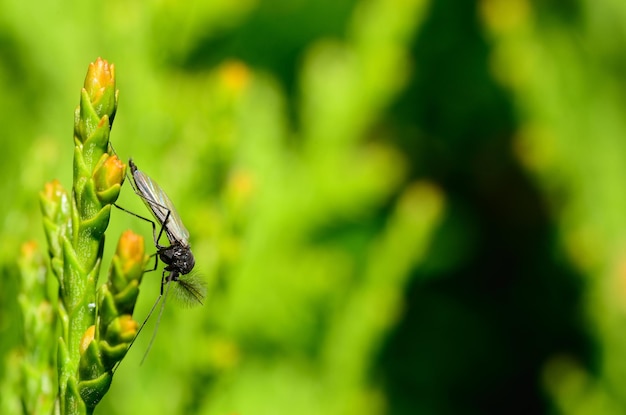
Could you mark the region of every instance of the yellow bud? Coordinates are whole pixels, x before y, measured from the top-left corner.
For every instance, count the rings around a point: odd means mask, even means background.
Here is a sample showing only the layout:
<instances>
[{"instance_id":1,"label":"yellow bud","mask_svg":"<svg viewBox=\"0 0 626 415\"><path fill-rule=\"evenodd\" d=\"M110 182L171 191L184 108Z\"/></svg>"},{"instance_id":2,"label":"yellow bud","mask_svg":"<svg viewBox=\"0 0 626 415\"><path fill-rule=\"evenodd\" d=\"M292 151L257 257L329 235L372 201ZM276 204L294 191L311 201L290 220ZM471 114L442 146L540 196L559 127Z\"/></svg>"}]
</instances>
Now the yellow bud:
<instances>
[{"instance_id":1,"label":"yellow bud","mask_svg":"<svg viewBox=\"0 0 626 415\"><path fill-rule=\"evenodd\" d=\"M250 70L244 63L234 60L236 61L230 61L224 64L220 69L220 78L228 90L235 92L240 92L246 88L250 80Z\"/></svg>"},{"instance_id":2,"label":"yellow bud","mask_svg":"<svg viewBox=\"0 0 626 415\"><path fill-rule=\"evenodd\" d=\"M46 216L56 222L58 215L65 213L69 210L69 199L65 190L57 179L45 184L43 192L41 193L44 211L45 216Z\"/></svg>"},{"instance_id":3,"label":"yellow bud","mask_svg":"<svg viewBox=\"0 0 626 415\"><path fill-rule=\"evenodd\" d=\"M125 171L125 165L116 155L110 156L106 153L102 158L94 173L94 181L95 179L96 190L100 192L108 189L115 185L119 185L123 182Z\"/></svg>"},{"instance_id":4,"label":"yellow bud","mask_svg":"<svg viewBox=\"0 0 626 415\"><path fill-rule=\"evenodd\" d=\"M142 274L145 260L145 255L144 238L141 236L127 229L122 235L119 240L116 253L120 260L124 272L131 275L131 269L136 268L133 272L139 276Z\"/></svg>"},{"instance_id":5,"label":"yellow bud","mask_svg":"<svg viewBox=\"0 0 626 415\"><path fill-rule=\"evenodd\" d=\"M95 326L91 325L84 333L79 346L79 353L82 355L88 347L90 343L94 340L95 332Z\"/></svg>"},{"instance_id":6,"label":"yellow bud","mask_svg":"<svg viewBox=\"0 0 626 415\"><path fill-rule=\"evenodd\" d=\"M254 193L255 189L254 177L249 172L242 170L234 171L229 178L227 185L227 200L229 203L230 207L237 211L245 207L250 201Z\"/></svg>"},{"instance_id":7,"label":"yellow bud","mask_svg":"<svg viewBox=\"0 0 626 415\"><path fill-rule=\"evenodd\" d=\"M113 64L109 64L106 60L104 60L99 57L96 61L90 64L88 70L85 80L84 86L92 102L97 102L104 94L107 88L115 88L115 68Z\"/></svg>"},{"instance_id":8,"label":"yellow bud","mask_svg":"<svg viewBox=\"0 0 626 415\"><path fill-rule=\"evenodd\" d=\"M29 260L34 257L37 253L38 251L38 247L37 242L33 241L30 241L23 243L21 247L21 257L25 258Z\"/></svg>"},{"instance_id":9,"label":"yellow bud","mask_svg":"<svg viewBox=\"0 0 626 415\"><path fill-rule=\"evenodd\" d=\"M50 182L46 183L44 187L43 196L48 200L57 203L59 203L66 194L59 180L55 179Z\"/></svg>"},{"instance_id":10,"label":"yellow bud","mask_svg":"<svg viewBox=\"0 0 626 415\"><path fill-rule=\"evenodd\" d=\"M136 332L138 329L138 323L134 320L133 320L131 315L125 314L120 317L120 323L122 331L122 333L132 332Z\"/></svg>"}]
</instances>

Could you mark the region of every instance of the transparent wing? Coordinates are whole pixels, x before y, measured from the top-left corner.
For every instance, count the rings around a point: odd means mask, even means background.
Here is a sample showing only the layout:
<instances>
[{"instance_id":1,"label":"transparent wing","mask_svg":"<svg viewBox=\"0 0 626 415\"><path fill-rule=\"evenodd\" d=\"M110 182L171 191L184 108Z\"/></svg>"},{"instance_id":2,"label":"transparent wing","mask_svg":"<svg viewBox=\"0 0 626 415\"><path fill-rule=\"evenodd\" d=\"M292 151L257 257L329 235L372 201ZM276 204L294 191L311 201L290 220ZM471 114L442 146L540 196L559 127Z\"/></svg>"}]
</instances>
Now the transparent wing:
<instances>
[{"instance_id":1,"label":"transparent wing","mask_svg":"<svg viewBox=\"0 0 626 415\"><path fill-rule=\"evenodd\" d=\"M170 214L167 225L165 223L165 230L171 243L178 241L184 246L188 246L189 234L173 204L161 187L153 180L149 176L136 169L132 175L137 191L146 205L160 224L163 224L167 216L169 210Z\"/></svg>"}]
</instances>

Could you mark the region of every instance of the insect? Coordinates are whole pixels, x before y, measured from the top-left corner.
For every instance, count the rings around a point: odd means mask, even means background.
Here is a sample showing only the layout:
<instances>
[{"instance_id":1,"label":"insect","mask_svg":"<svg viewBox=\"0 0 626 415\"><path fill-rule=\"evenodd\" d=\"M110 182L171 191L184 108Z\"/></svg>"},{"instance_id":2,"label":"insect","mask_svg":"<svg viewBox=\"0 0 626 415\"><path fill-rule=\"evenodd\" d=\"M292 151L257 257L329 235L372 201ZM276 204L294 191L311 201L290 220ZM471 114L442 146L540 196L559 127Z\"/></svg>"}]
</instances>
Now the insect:
<instances>
[{"instance_id":1,"label":"insect","mask_svg":"<svg viewBox=\"0 0 626 415\"><path fill-rule=\"evenodd\" d=\"M154 271L158 266L159 258L165 265L161 280L160 294L151 309L146 319L139 329L138 334L152 314L158 303L163 298L160 311L152 338L142 361L145 359L155 337L170 287L170 282L175 282L177 286L177 295L190 304L203 304L205 293L205 288L202 281L192 276L184 277L192 271L195 265L195 260L189 244L189 233L183 223L172 202L160 186L146 174L139 170L133 160L129 159L131 183L134 191L142 200L160 225L159 233L157 234L156 222L115 205L120 209L151 223L156 250L154 267L146 271ZM170 244L166 246L158 243L164 232ZM164 288L167 284L167 289L164 296Z\"/></svg>"}]
</instances>

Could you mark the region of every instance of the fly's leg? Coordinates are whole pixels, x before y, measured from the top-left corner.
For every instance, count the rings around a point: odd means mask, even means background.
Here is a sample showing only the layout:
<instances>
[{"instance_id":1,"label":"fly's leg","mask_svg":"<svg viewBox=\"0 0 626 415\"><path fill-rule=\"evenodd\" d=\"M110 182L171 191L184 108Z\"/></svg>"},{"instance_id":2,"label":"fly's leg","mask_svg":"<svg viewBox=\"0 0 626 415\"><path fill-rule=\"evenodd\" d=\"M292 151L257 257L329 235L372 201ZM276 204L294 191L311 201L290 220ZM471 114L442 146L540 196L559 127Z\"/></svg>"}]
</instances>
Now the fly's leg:
<instances>
[{"instance_id":1,"label":"fly's leg","mask_svg":"<svg viewBox=\"0 0 626 415\"><path fill-rule=\"evenodd\" d=\"M164 248L164 246L161 246L158 242L162 234L165 227L165 224L170 215L170 211L168 209L168 213L166 217L166 221L162 224L157 238L156 227L156 223L152 220L128 210L120 206L115 203L113 203L114 206L123 211L145 221L150 223L152 227L153 238L155 246L159 249Z\"/></svg>"},{"instance_id":2,"label":"fly's leg","mask_svg":"<svg viewBox=\"0 0 626 415\"><path fill-rule=\"evenodd\" d=\"M160 293L161 297L163 295L164 287L164 286L168 281L165 276L165 275L167 271L165 270L164 269L162 276L161 282Z\"/></svg>"},{"instance_id":3,"label":"fly's leg","mask_svg":"<svg viewBox=\"0 0 626 415\"><path fill-rule=\"evenodd\" d=\"M158 256L158 252L153 254L150 257L154 256L155 258L155 262L153 268L151 269L144 270L144 274L146 272L152 272L156 270L158 266L158 261L159 257Z\"/></svg>"},{"instance_id":4,"label":"fly's leg","mask_svg":"<svg viewBox=\"0 0 626 415\"><path fill-rule=\"evenodd\" d=\"M114 206L121 210L138 218L148 222L151 224L153 231L153 235L154 243L157 249L157 253L150 255L155 257L155 262L153 268L144 270L144 272L151 272L157 269L159 257L158 256L158 251L164 248L163 246L159 245L157 241L160 237L163 231L164 226L161 227L158 239L156 236L156 226L155 222L147 218L137 214L122 207L114 203L113 204ZM169 212L168 215L169 218Z\"/></svg>"},{"instance_id":5,"label":"fly's leg","mask_svg":"<svg viewBox=\"0 0 626 415\"><path fill-rule=\"evenodd\" d=\"M151 348L156 336L165 304L170 287L169 288L169 284L167 288L164 295L164 285L171 281L169 277L166 277L166 272L169 271L164 270L162 277L161 284L161 288L160 293L143 322L139 328L135 336L132 341L129 345L127 350L131 350L130 349L157 307L160 301L161 305L154 331L147 349L143 356L140 364L142 364L146 358ZM114 367L112 371L114 374L121 361L119 361Z\"/></svg>"},{"instance_id":6,"label":"fly's leg","mask_svg":"<svg viewBox=\"0 0 626 415\"><path fill-rule=\"evenodd\" d=\"M150 340L148 347L141 360L140 365L142 365L146 358L152 346L157 334L161 318L163 313L167 298L170 288L169 284L166 291L165 290L165 295L161 294L153 306L148 317L149 318L156 306L159 300L163 298L157 319L154 329L153 334ZM163 285L160 290L163 292Z\"/></svg>"}]
</instances>

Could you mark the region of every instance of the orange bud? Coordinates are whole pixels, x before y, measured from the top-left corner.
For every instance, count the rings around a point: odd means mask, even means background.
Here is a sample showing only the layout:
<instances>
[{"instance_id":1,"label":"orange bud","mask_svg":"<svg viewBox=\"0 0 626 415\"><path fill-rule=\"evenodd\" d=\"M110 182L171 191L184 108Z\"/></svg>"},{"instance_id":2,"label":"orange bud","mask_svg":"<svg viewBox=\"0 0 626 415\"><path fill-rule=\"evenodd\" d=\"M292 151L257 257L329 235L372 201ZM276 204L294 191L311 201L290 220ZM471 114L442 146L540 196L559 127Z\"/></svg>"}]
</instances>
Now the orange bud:
<instances>
[{"instance_id":1,"label":"orange bud","mask_svg":"<svg viewBox=\"0 0 626 415\"><path fill-rule=\"evenodd\" d=\"M234 92L240 92L246 88L250 80L250 70L244 63L235 60L224 63L220 69L220 76L223 83L228 89Z\"/></svg>"},{"instance_id":2,"label":"orange bud","mask_svg":"<svg viewBox=\"0 0 626 415\"><path fill-rule=\"evenodd\" d=\"M21 257L27 258L28 259L32 258L37 254L38 250L38 246L36 241L29 241L24 243L23 243L21 247Z\"/></svg>"},{"instance_id":3,"label":"orange bud","mask_svg":"<svg viewBox=\"0 0 626 415\"><path fill-rule=\"evenodd\" d=\"M121 185L124 179L125 165L116 155L110 156L106 153L102 158L94 173L94 178L97 191L103 191L108 189L115 185Z\"/></svg>"},{"instance_id":4,"label":"orange bud","mask_svg":"<svg viewBox=\"0 0 626 415\"><path fill-rule=\"evenodd\" d=\"M139 326L137 322L133 320L131 315L125 314L119 317L121 333L120 332L121 337L128 337L133 338L136 334L138 330Z\"/></svg>"},{"instance_id":5,"label":"orange bud","mask_svg":"<svg viewBox=\"0 0 626 415\"><path fill-rule=\"evenodd\" d=\"M44 215L53 220L56 221L59 215L67 213L69 210L69 199L65 190L59 181L56 179L45 184L43 192L41 193L43 210L44 210Z\"/></svg>"},{"instance_id":6,"label":"orange bud","mask_svg":"<svg viewBox=\"0 0 626 415\"><path fill-rule=\"evenodd\" d=\"M79 353L82 355L88 347L90 343L94 340L95 332L95 326L91 325L84 333L79 346Z\"/></svg>"},{"instance_id":7,"label":"orange bud","mask_svg":"<svg viewBox=\"0 0 626 415\"><path fill-rule=\"evenodd\" d=\"M234 171L229 178L227 185L227 198L233 208L237 210L245 206L251 199L255 189L254 177L249 172L242 170Z\"/></svg>"},{"instance_id":8,"label":"orange bud","mask_svg":"<svg viewBox=\"0 0 626 415\"><path fill-rule=\"evenodd\" d=\"M109 64L106 60L104 60L99 57L96 61L90 64L88 70L85 80L84 86L92 102L96 102L103 96L106 89L109 88L115 89L115 68L113 64Z\"/></svg>"},{"instance_id":9,"label":"orange bud","mask_svg":"<svg viewBox=\"0 0 626 415\"><path fill-rule=\"evenodd\" d=\"M50 182L46 183L44 187L43 196L48 200L52 202L59 203L64 195L65 197L65 191L62 186L59 180L55 179Z\"/></svg>"},{"instance_id":10,"label":"orange bud","mask_svg":"<svg viewBox=\"0 0 626 415\"><path fill-rule=\"evenodd\" d=\"M129 273L132 268L137 268L139 276L142 273L145 260L145 255L144 238L127 229L122 235L119 240L116 253L119 258L125 273Z\"/></svg>"}]
</instances>

